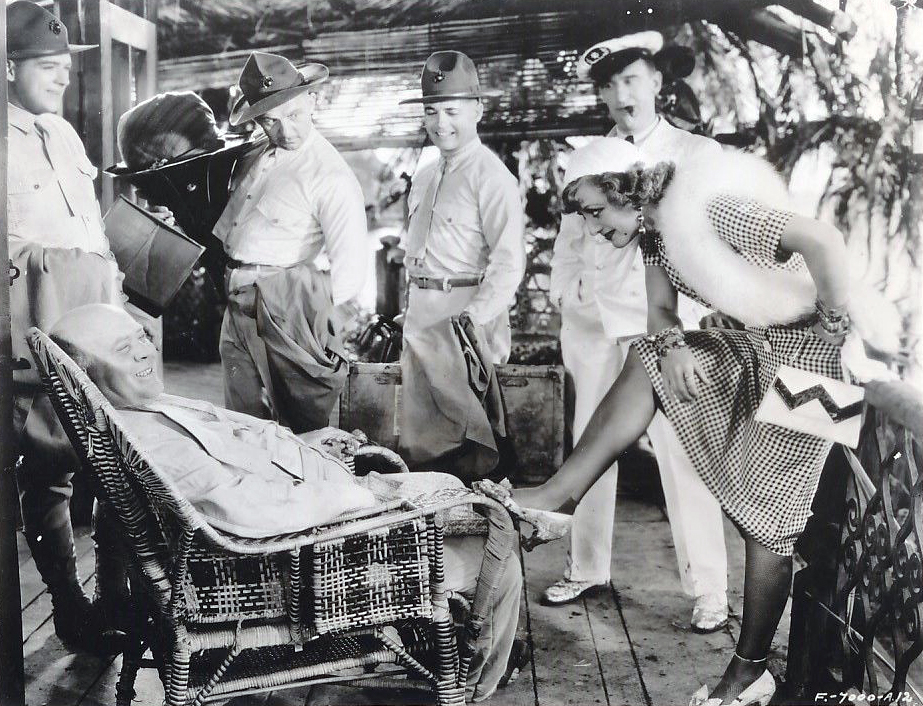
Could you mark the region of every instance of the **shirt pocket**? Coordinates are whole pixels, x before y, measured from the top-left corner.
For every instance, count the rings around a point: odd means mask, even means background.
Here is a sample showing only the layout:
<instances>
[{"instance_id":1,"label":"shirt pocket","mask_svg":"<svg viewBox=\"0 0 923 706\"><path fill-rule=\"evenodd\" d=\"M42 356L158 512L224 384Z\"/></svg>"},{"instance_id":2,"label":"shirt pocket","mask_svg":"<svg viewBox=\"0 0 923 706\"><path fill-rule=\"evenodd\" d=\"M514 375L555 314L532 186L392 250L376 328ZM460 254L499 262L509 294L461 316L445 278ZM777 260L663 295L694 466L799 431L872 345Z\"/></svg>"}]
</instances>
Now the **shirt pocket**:
<instances>
[{"instance_id":1,"label":"shirt pocket","mask_svg":"<svg viewBox=\"0 0 923 706\"><path fill-rule=\"evenodd\" d=\"M466 233L475 233L480 234L482 230L481 220L477 204L458 203L453 200L443 198L438 200L433 209L434 220L440 221L448 228Z\"/></svg>"},{"instance_id":2,"label":"shirt pocket","mask_svg":"<svg viewBox=\"0 0 923 706\"><path fill-rule=\"evenodd\" d=\"M80 217L87 223L96 219L97 211L97 203L94 183L98 170L87 160L78 160L73 170L69 170L58 178L65 193L70 208L74 216Z\"/></svg>"},{"instance_id":3,"label":"shirt pocket","mask_svg":"<svg viewBox=\"0 0 923 706\"><path fill-rule=\"evenodd\" d=\"M306 208L298 208L275 196L267 195L260 199L257 204L256 209L271 225L289 233L301 235L307 232L311 221L311 217Z\"/></svg>"},{"instance_id":4,"label":"shirt pocket","mask_svg":"<svg viewBox=\"0 0 923 706\"><path fill-rule=\"evenodd\" d=\"M50 189L56 186L56 180L53 173L49 170L20 171L10 169L7 190L11 232L15 232L32 224L44 223L47 209L47 200Z\"/></svg>"}]
</instances>

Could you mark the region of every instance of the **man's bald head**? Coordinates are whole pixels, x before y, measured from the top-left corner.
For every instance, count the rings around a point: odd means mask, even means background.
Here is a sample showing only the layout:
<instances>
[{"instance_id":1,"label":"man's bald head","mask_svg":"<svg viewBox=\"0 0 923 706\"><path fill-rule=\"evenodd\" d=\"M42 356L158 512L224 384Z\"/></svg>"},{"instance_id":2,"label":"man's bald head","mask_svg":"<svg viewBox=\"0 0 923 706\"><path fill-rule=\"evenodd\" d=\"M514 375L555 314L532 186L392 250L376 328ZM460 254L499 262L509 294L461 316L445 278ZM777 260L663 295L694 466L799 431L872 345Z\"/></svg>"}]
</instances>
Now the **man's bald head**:
<instances>
[{"instance_id":1,"label":"man's bald head","mask_svg":"<svg viewBox=\"0 0 923 706\"><path fill-rule=\"evenodd\" d=\"M156 351L145 331L128 313L119 307L103 304L89 304L70 310L52 327L49 336L81 366L85 368L89 376L111 403L117 407L140 407L159 396L163 391L163 385L159 375Z\"/></svg>"}]
</instances>

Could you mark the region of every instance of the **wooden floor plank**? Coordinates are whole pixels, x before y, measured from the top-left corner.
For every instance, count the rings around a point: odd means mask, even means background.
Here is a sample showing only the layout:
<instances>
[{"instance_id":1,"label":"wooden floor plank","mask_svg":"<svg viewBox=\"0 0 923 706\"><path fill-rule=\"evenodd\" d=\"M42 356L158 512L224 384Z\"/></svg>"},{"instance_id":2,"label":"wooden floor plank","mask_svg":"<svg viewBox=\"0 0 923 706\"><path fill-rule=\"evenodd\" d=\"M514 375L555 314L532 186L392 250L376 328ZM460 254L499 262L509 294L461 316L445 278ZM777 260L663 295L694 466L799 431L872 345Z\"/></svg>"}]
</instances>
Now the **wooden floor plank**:
<instances>
[{"instance_id":1,"label":"wooden floor plank","mask_svg":"<svg viewBox=\"0 0 923 706\"><path fill-rule=\"evenodd\" d=\"M30 635L46 622L50 622L51 610L51 598L44 585L33 562L28 562L21 571L21 590L23 633L24 642L28 641ZM77 530L75 534L75 545L78 558L77 565L78 573L85 585L85 589L92 596L93 583L86 586L88 581L92 581L95 570L95 555L89 531Z\"/></svg>"},{"instance_id":2,"label":"wooden floor plank","mask_svg":"<svg viewBox=\"0 0 923 706\"><path fill-rule=\"evenodd\" d=\"M530 622L534 638L535 685L540 706L583 706L607 703L605 691L589 623L586 606L581 602L561 607L542 606L539 601L545 587L560 577L566 547L563 540L539 547L525 555L525 572L528 588Z\"/></svg>"},{"instance_id":3,"label":"wooden floor plank","mask_svg":"<svg viewBox=\"0 0 923 706\"><path fill-rule=\"evenodd\" d=\"M701 683L713 684L721 673L734 648L734 638L730 629L709 635L698 635L687 628L693 602L681 590L668 522L637 521L637 504L620 501L614 538L612 576L615 599L619 606L635 659L651 704L686 703ZM728 549L732 587L741 585L742 553L741 542L728 535Z\"/></svg>"},{"instance_id":4,"label":"wooden floor plank","mask_svg":"<svg viewBox=\"0 0 923 706\"><path fill-rule=\"evenodd\" d=\"M645 704L645 693L631 650L631 644L625 630L613 592L607 590L594 593L584 598L583 602L589 619L589 625L596 652L596 657L608 703L613 704Z\"/></svg>"},{"instance_id":5,"label":"wooden floor plank","mask_svg":"<svg viewBox=\"0 0 923 706\"><path fill-rule=\"evenodd\" d=\"M497 690L491 701L506 706L538 706L535 687L535 676L534 653L528 663L521 671L517 679L506 686ZM518 624L517 637L524 640L534 649L536 635L532 634L530 618L528 612L530 597L528 581L524 575L522 596L520 602L519 620Z\"/></svg>"},{"instance_id":6,"label":"wooden floor plank","mask_svg":"<svg viewBox=\"0 0 923 706\"><path fill-rule=\"evenodd\" d=\"M118 680L121 667L121 656L118 656L100 673L96 681L88 686L84 694L74 706L110 706L114 703L115 695L115 686ZM139 670L135 684L135 690L138 696L136 702L142 705L150 705L162 704L164 697L164 691L156 669L147 668Z\"/></svg>"}]
</instances>

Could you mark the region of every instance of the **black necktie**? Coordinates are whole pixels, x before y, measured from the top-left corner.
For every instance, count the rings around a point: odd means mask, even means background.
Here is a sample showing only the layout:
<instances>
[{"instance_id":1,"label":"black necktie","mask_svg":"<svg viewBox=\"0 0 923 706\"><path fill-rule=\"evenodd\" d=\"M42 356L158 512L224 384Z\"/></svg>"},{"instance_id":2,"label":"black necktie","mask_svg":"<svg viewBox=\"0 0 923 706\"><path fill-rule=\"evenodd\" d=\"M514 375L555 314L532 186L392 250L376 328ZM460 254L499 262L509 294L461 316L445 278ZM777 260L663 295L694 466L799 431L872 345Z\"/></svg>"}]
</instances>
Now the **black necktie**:
<instances>
[{"instance_id":1,"label":"black necktie","mask_svg":"<svg viewBox=\"0 0 923 706\"><path fill-rule=\"evenodd\" d=\"M625 137L625 140L629 143L633 144L634 142L635 141L633 136L631 135L629 135Z\"/></svg>"}]
</instances>

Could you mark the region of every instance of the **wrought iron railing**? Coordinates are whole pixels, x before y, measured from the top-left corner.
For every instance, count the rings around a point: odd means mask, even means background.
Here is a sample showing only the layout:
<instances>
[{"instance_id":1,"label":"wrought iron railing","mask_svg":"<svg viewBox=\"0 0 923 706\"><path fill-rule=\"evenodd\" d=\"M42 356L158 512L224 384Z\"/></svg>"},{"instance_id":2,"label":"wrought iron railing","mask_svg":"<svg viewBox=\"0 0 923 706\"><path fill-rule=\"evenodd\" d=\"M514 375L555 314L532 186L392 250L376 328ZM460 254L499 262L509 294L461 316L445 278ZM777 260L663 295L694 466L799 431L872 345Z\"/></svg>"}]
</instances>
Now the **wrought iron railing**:
<instances>
[{"instance_id":1,"label":"wrought iron railing","mask_svg":"<svg viewBox=\"0 0 923 706\"><path fill-rule=\"evenodd\" d=\"M902 382L875 382L866 387L867 406L858 450L835 449L825 470L814 504L815 514L797 549L808 564L795 575L787 676L787 683L794 703L923 703L923 555L921 551L923 536L923 396Z\"/></svg>"}]
</instances>

